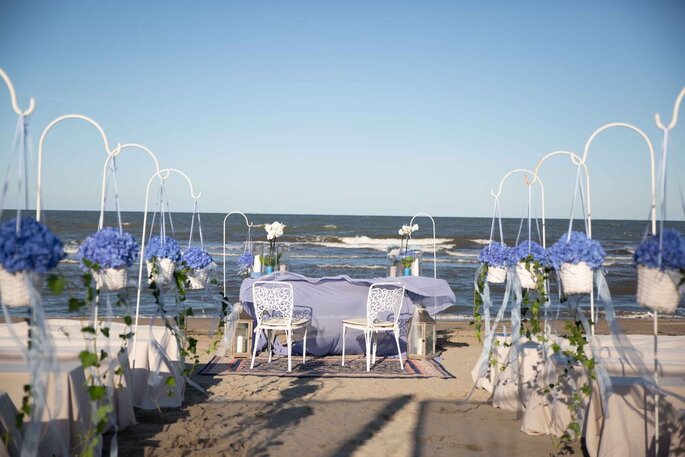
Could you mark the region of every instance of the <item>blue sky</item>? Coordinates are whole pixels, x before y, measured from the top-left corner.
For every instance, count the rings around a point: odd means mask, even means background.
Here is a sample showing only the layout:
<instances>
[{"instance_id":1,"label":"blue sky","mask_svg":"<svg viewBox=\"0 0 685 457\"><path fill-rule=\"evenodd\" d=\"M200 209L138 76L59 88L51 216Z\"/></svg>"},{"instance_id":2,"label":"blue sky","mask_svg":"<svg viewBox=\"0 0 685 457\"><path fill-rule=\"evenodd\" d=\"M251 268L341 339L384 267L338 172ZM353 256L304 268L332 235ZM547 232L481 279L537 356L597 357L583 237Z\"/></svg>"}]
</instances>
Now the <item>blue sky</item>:
<instances>
[{"instance_id":1,"label":"blue sky","mask_svg":"<svg viewBox=\"0 0 685 457\"><path fill-rule=\"evenodd\" d=\"M685 4L677 1L403 2L399 1L261 2L84 2L0 1L0 65L14 81L22 106L33 96L38 106L31 120L35 144L49 121L66 113L83 113L101 123L112 143L138 142L154 150L162 166L183 169L202 193L202 210L221 212L409 215L422 211L441 216L489 216L493 207L489 191L509 169L531 167L547 152L564 149L581 153L587 137L607 122L629 122L643 129L659 149L662 139L652 117L659 111L669 120L675 97L685 84ZM645 219L648 212L648 166L646 145L629 131L603 133L592 146L588 163L591 172L594 217ZM94 128L73 120L50 131L45 143L45 206L50 209L96 209L99 204L99 183L105 152ZM575 170L563 159L546 164L541 176L546 185L548 216L568 217ZM119 178L124 209L142 209L146 181L154 169L146 158L135 152L121 155ZM6 168L16 119L0 89L0 167ZM518 216L526 193L521 179L514 179L505 187L504 215ZM685 119L673 133L674 170L685 158ZM186 190L178 183L171 185L176 210L191 210ZM679 197L670 198L669 216L683 218Z\"/></svg>"}]
</instances>

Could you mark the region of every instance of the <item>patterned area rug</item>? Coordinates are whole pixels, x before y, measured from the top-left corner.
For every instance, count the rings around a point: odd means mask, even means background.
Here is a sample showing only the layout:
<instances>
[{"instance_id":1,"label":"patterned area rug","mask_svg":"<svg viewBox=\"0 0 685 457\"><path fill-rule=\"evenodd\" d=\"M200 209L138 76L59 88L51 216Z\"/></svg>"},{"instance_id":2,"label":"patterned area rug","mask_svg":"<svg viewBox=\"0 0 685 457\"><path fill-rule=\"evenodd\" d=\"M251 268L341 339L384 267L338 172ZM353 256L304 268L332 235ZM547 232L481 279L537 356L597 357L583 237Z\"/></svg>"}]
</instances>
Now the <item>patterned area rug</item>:
<instances>
[{"instance_id":1,"label":"patterned area rug","mask_svg":"<svg viewBox=\"0 0 685 457\"><path fill-rule=\"evenodd\" d=\"M215 357L197 373L201 375L244 375L290 377L334 377L357 378L426 378L435 377L445 379L454 377L436 360L409 360L405 362L405 369L400 371L398 359L394 358L377 358L376 364L372 366L370 372L366 372L366 364L364 356L352 355L346 357L346 366L341 366L341 356L308 357L306 363L302 365L300 357L293 357L293 363L292 372L287 373L287 357L274 357L269 364L266 357L258 357L255 361L254 369L250 369L250 359L236 359L229 357Z\"/></svg>"}]
</instances>

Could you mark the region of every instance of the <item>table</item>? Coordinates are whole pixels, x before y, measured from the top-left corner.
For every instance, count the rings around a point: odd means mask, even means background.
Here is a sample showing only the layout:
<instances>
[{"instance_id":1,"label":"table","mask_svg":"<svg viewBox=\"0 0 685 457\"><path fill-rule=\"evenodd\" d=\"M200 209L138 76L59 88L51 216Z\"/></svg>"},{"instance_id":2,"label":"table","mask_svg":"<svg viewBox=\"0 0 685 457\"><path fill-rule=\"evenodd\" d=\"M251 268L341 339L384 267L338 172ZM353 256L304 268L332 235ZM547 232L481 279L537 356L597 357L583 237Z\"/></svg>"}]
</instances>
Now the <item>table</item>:
<instances>
[{"instance_id":1,"label":"table","mask_svg":"<svg viewBox=\"0 0 685 457\"><path fill-rule=\"evenodd\" d=\"M81 437L87 432L91 417L90 403L87 392L84 388L86 381L80 362L61 359L57 362L59 369L47 374L47 403L49 407L44 409L42 419L39 451L39 455L75 455L80 452L82 441ZM15 405L21 405L23 393L23 385L31 383L29 367L24 363L15 363L2 360L0 364L0 391L5 392ZM100 454L98 449L95 454Z\"/></svg>"},{"instance_id":2,"label":"table","mask_svg":"<svg viewBox=\"0 0 685 457\"><path fill-rule=\"evenodd\" d=\"M342 320L348 318L365 317L368 289L372 284L382 282L395 282L406 286L406 293L400 316L401 334L400 346L405 352L408 322L412 315L413 304L424 304L429 314L435 314L452 305L455 300L454 294L447 282L441 279L413 276L389 278L355 279L345 275L319 278L310 278L299 274L288 272L284 273L280 272L263 276L258 279L245 279L241 285L240 300L249 314L254 317L252 286L255 281L272 280L287 282L293 285L295 309L311 311L312 319L308 330L307 355L321 356L342 353ZM362 332L348 332L346 339L346 354L364 354L364 337ZM390 332L383 332L379 335L377 353L381 355L394 355L397 351L394 339ZM293 343L293 353L302 353L302 342L300 337ZM265 338L261 335L258 348L264 347ZM275 348L277 353L286 353L282 348Z\"/></svg>"}]
</instances>

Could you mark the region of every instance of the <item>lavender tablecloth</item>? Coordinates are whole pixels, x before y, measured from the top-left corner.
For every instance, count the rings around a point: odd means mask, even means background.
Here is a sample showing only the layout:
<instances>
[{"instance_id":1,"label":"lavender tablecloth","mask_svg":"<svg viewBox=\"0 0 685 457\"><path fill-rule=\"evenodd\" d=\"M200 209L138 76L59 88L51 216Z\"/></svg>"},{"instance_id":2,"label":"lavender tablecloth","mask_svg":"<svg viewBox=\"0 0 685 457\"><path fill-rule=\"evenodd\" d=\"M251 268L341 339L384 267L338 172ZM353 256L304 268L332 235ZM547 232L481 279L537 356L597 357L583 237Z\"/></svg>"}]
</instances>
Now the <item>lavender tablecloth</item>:
<instances>
[{"instance_id":1,"label":"lavender tablecloth","mask_svg":"<svg viewBox=\"0 0 685 457\"><path fill-rule=\"evenodd\" d=\"M287 272L270 274L257 279L247 279L242 282L240 293L240 299L248 313L254 315L252 292L252 284L258 280L274 280L292 283L296 309L311 311L312 319L308 331L307 354L319 356L342 353L342 319L365 317L368 289L372 284L382 282L399 282L407 288L401 316L401 349L406 350L405 340L414 304L423 304L431 315L440 312L455 302L455 296L446 280L414 276L390 278L354 279L344 275L319 278L310 278L299 274ZM362 332L348 331L346 339L346 353L355 354L364 354L364 338ZM378 342L378 355L396 355L396 349L392 335L388 332L380 334ZM302 336L298 333L295 337L293 353L302 353ZM259 344L262 348L265 341L262 336Z\"/></svg>"}]
</instances>

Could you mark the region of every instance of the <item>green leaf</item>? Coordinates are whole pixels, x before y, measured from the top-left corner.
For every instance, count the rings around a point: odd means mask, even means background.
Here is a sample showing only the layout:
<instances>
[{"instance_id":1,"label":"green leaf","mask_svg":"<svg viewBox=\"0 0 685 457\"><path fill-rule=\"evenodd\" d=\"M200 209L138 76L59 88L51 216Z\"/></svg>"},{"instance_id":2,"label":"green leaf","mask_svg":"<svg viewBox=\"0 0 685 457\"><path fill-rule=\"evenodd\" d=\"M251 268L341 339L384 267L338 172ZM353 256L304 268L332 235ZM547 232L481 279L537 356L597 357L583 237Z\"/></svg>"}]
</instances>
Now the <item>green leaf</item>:
<instances>
[{"instance_id":1,"label":"green leaf","mask_svg":"<svg viewBox=\"0 0 685 457\"><path fill-rule=\"evenodd\" d=\"M83 327L81 330L83 333L96 334L96 331L94 327L92 326L85 326L87 327Z\"/></svg>"},{"instance_id":2,"label":"green leaf","mask_svg":"<svg viewBox=\"0 0 685 457\"><path fill-rule=\"evenodd\" d=\"M74 312L79 310L87 304L82 300L81 300L71 297L68 302L69 312Z\"/></svg>"},{"instance_id":3,"label":"green leaf","mask_svg":"<svg viewBox=\"0 0 685 457\"><path fill-rule=\"evenodd\" d=\"M100 361L104 360L108 357L108 353L103 350L101 350L100 353Z\"/></svg>"},{"instance_id":4,"label":"green leaf","mask_svg":"<svg viewBox=\"0 0 685 457\"><path fill-rule=\"evenodd\" d=\"M97 401L101 400L105 398L106 392L106 387L104 386L96 386L90 385L87 389L89 397L91 401Z\"/></svg>"},{"instance_id":5,"label":"green leaf","mask_svg":"<svg viewBox=\"0 0 685 457\"><path fill-rule=\"evenodd\" d=\"M125 325L129 326L133 324L132 323L133 321L131 316L129 315L125 315L123 319L124 319L124 321Z\"/></svg>"},{"instance_id":6,"label":"green leaf","mask_svg":"<svg viewBox=\"0 0 685 457\"><path fill-rule=\"evenodd\" d=\"M84 350L79 353L79 357L81 361L82 367L87 368L98 365L98 358L97 354Z\"/></svg>"},{"instance_id":7,"label":"green leaf","mask_svg":"<svg viewBox=\"0 0 685 457\"><path fill-rule=\"evenodd\" d=\"M108 327L102 327L100 330L103 335L108 338L109 338L110 334L110 328Z\"/></svg>"},{"instance_id":8,"label":"green leaf","mask_svg":"<svg viewBox=\"0 0 685 457\"><path fill-rule=\"evenodd\" d=\"M165 380L165 385L172 387L176 385L176 381L174 377L172 375Z\"/></svg>"},{"instance_id":9,"label":"green leaf","mask_svg":"<svg viewBox=\"0 0 685 457\"><path fill-rule=\"evenodd\" d=\"M47 283L48 287L53 294L59 295L63 292L66 285L66 278L62 277L55 274L50 274L47 278Z\"/></svg>"}]
</instances>

